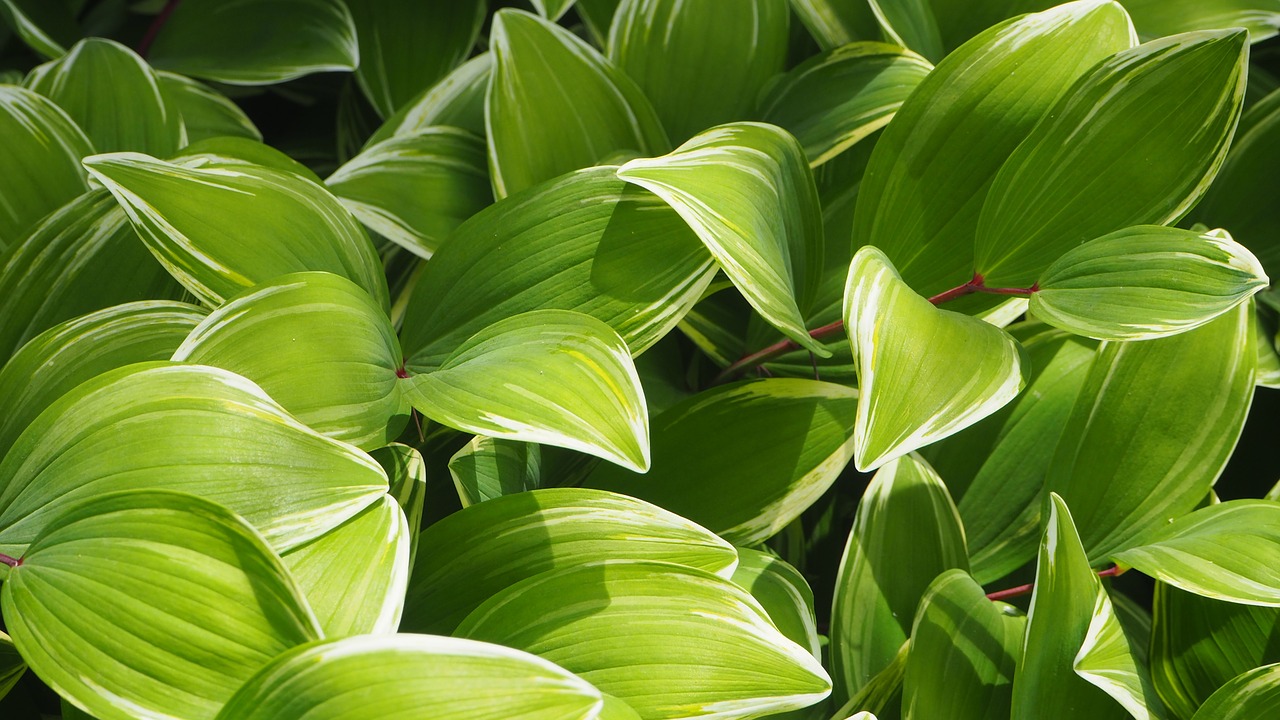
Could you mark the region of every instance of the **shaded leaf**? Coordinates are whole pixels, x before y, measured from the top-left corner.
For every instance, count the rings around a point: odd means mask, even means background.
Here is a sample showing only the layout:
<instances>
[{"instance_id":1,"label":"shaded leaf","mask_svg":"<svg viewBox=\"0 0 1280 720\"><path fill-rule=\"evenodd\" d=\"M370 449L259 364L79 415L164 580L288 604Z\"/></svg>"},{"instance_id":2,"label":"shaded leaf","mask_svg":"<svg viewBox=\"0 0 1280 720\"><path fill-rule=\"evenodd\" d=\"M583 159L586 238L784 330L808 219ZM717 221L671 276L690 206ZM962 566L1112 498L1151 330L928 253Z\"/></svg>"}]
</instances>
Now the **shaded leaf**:
<instances>
[{"instance_id":1,"label":"shaded leaf","mask_svg":"<svg viewBox=\"0 0 1280 720\"><path fill-rule=\"evenodd\" d=\"M1236 27L1249 29L1251 42L1256 43L1274 36L1280 28L1280 4L1272 0L1123 0L1126 9L1130 12L1139 33L1146 37L1158 37L1196 30Z\"/></svg>"},{"instance_id":2,"label":"shaded leaf","mask_svg":"<svg viewBox=\"0 0 1280 720\"><path fill-rule=\"evenodd\" d=\"M156 74L168 107L179 114L186 132L187 140L192 143L211 138L231 136L261 141L262 134L244 112L231 100L208 85L175 73L161 71Z\"/></svg>"},{"instance_id":3,"label":"shaded leaf","mask_svg":"<svg viewBox=\"0 0 1280 720\"><path fill-rule=\"evenodd\" d=\"M779 558L764 552L747 548L737 548L739 564L730 579L751 594L766 612L773 623L784 636L809 651L816 659L821 660L822 652L815 615L813 593L803 575L796 569Z\"/></svg>"},{"instance_id":4,"label":"shaded leaf","mask_svg":"<svg viewBox=\"0 0 1280 720\"><path fill-rule=\"evenodd\" d=\"M935 63L945 55L938 23L928 0L867 0L888 40L904 47L914 50Z\"/></svg>"},{"instance_id":5,"label":"shaded leaf","mask_svg":"<svg viewBox=\"0 0 1280 720\"><path fill-rule=\"evenodd\" d=\"M26 670L26 663L17 650L8 634L0 632L0 699L3 699L22 677Z\"/></svg>"},{"instance_id":6,"label":"shaded leaf","mask_svg":"<svg viewBox=\"0 0 1280 720\"><path fill-rule=\"evenodd\" d=\"M370 456L377 460L389 477L388 493L400 506L405 516L408 529L411 567L416 557L419 536L423 521L425 498L427 491L425 465L422 455L415 448L399 443L393 443L372 452Z\"/></svg>"},{"instance_id":7,"label":"shaded leaf","mask_svg":"<svg viewBox=\"0 0 1280 720\"><path fill-rule=\"evenodd\" d=\"M1272 664L1247 671L1233 679L1212 695L1196 713L1193 720L1243 720L1273 716L1280 711L1280 664Z\"/></svg>"},{"instance_id":8,"label":"shaded leaf","mask_svg":"<svg viewBox=\"0 0 1280 720\"><path fill-rule=\"evenodd\" d=\"M0 0L0 15L25 43L45 58L55 58L64 54L67 48L76 42L82 35L76 24L70 3L59 0Z\"/></svg>"},{"instance_id":9,"label":"shaded leaf","mask_svg":"<svg viewBox=\"0 0 1280 720\"><path fill-rule=\"evenodd\" d=\"M449 460L448 468L463 507L467 507L494 498L540 488L542 460L540 446L536 444L482 436L476 436Z\"/></svg>"},{"instance_id":10,"label":"shaded leaf","mask_svg":"<svg viewBox=\"0 0 1280 720\"><path fill-rule=\"evenodd\" d=\"M479 136L486 136L485 115L485 97L493 64L492 53L485 52L463 63L431 87L417 95L413 100L402 105L372 136L367 143L367 147L401 135L411 135L434 126L451 126L461 128Z\"/></svg>"},{"instance_id":11,"label":"shaded leaf","mask_svg":"<svg viewBox=\"0 0 1280 720\"><path fill-rule=\"evenodd\" d=\"M792 8L822 49L828 51L858 40L880 40L881 29L869 3L865 0L792 0Z\"/></svg>"}]
</instances>

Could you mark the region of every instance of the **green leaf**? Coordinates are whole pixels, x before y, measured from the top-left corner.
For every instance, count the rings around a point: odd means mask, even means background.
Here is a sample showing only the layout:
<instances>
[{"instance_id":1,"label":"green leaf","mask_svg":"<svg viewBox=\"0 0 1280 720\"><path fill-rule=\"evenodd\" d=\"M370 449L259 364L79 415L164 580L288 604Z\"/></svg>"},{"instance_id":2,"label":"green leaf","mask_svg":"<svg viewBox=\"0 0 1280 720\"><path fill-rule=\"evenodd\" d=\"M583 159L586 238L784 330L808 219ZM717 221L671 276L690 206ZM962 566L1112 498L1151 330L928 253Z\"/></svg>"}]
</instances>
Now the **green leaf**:
<instances>
[{"instance_id":1,"label":"green leaf","mask_svg":"<svg viewBox=\"0 0 1280 720\"><path fill-rule=\"evenodd\" d=\"M52 59L60 56L83 35L76 23L71 4L62 0L0 0L0 16L28 46L44 57Z\"/></svg>"},{"instance_id":2,"label":"green leaf","mask_svg":"<svg viewBox=\"0 0 1280 720\"><path fill-rule=\"evenodd\" d=\"M484 141L463 130L442 126L428 128L413 134L403 134L368 147L333 173L326 181L329 190L368 228L423 258L429 258L456 227L492 202Z\"/></svg>"},{"instance_id":3,"label":"green leaf","mask_svg":"<svg viewBox=\"0 0 1280 720\"><path fill-rule=\"evenodd\" d=\"M813 593L803 575L793 567L780 559L767 553L747 548L737 548L739 563L730 580L749 593L764 608L772 622L785 637L808 650L818 661L823 657L815 616Z\"/></svg>"},{"instance_id":4,"label":"green leaf","mask_svg":"<svg viewBox=\"0 0 1280 720\"><path fill-rule=\"evenodd\" d=\"M476 41L486 15L486 0L345 0L353 17L359 40L359 65L355 76L364 94L382 117L388 117L423 90L433 85L468 57Z\"/></svg>"},{"instance_id":5,"label":"green leaf","mask_svg":"<svg viewBox=\"0 0 1280 720\"><path fill-rule=\"evenodd\" d=\"M1103 58L1132 45L1132 28L1122 8L1114 2L1083 0L1012 20L986 30L946 57L909 97L875 147L858 199L854 230L855 245L876 245L893 261L911 287L927 297L970 280L973 268L971 250L981 208L998 170L1042 117L1079 76Z\"/></svg>"},{"instance_id":6,"label":"green leaf","mask_svg":"<svg viewBox=\"0 0 1280 720\"><path fill-rule=\"evenodd\" d=\"M541 486L541 447L536 444L478 435L449 459L448 468L463 508L494 498L535 489Z\"/></svg>"},{"instance_id":7,"label":"green leaf","mask_svg":"<svg viewBox=\"0 0 1280 720\"><path fill-rule=\"evenodd\" d=\"M419 554L411 577L402 629L407 632L453 633L459 623L489 597L510 586L544 572L612 558L660 561L685 565L729 576L737 563L735 548L698 525L643 501L603 491L567 488L538 490L495 498L452 514L423 530L420 541L432 551Z\"/></svg>"},{"instance_id":8,"label":"green leaf","mask_svg":"<svg viewBox=\"0 0 1280 720\"><path fill-rule=\"evenodd\" d=\"M1189 31L1233 27L1242 27L1250 31L1250 42L1256 43L1276 35L1280 27L1280 4L1273 0L1123 0L1125 6L1132 16L1139 33L1145 37L1160 37Z\"/></svg>"},{"instance_id":9,"label":"green leaf","mask_svg":"<svg viewBox=\"0 0 1280 720\"><path fill-rule=\"evenodd\" d=\"M0 85L0 136L5 140L0 146L0 196L5 200L0 206L0 252L20 241L41 218L87 190L87 184L79 159L94 152L90 142L67 114L52 102L34 92L14 86Z\"/></svg>"},{"instance_id":10,"label":"green leaf","mask_svg":"<svg viewBox=\"0 0 1280 720\"><path fill-rule=\"evenodd\" d=\"M835 700L842 701L858 694L878 673L889 667L910 632L920 601L932 581L945 570L968 567L963 526L945 485L929 465L914 454L890 462L876 473L862 498L840 565L832 611L831 654L837 688Z\"/></svg>"},{"instance_id":11,"label":"green leaf","mask_svg":"<svg viewBox=\"0 0 1280 720\"><path fill-rule=\"evenodd\" d=\"M881 40L881 29L869 3L864 0L792 0L792 9L824 51L829 51L858 40Z\"/></svg>"},{"instance_id":12,"label":"green leaf","mask_svg":"<svg viewBox=\"0 0 1280 720\"><path fill-rule=\"evenodd\" d=\"M88 38L77 43L61 58L36 68L27 79L26 87L56 102L84 131L97 152L140 151L163 157L171 156L184 141L183 115L168 101L156 74L145 61L130 49L114 41L102 38Z\"/></svg>"},{"instance_id":13,"label":"green leaf","mask_svg":"<svg viewBox=\"0 0 1280 720\"><path fill-rule=\"evenodd\" d=\"M880 249L865 247L858 251L851 264L844 299L844 317L857 365L860 390L855 431L855 466L864 473L969 426L1002 408L1024 388L1028 371L1024 350L1008 333L981 320L937 307L913 292Z\"/></svg>"},{"instance_id":14,"label":"green leaf","mask_svg":"<svg viewBox=\"0 0 1280 720\"><path fill-rule=\"evenodd\" d=\"M1128 637L1109 594L1103 589L1099 594L1085 639L1073 662L1073 668L1077 674L1102 689L1134 717L1157 720L1163 716L1163 707L1155 691L1147 669L1139 660L1140 651Z\"/></svg>"},{"instance_id":15,"label":"green leaf","mask_svg":"<svg viewBox=\"0 0 1280 720\"><path fill-rule=\"evenodd\" d=\"M221 136L197 141L185 147L170 161L188 168L205 169L235 169L243 167L267 167L304 178L320 186L324 182L311 170L279 150L254 139L231 136Z\"/></svg>"},{"instance_id":16,"label":"green leaf","mask_svg":"<svg viewBox=\"0 0 1280 720\"><path fill-rule=\"evenodd\" d=\"M1280 607L1280 503L1264 500L1236 500L1209 506L1161 525L1135 542L1135 546L1114 554L1115 561L1182 589L1204 596L1235 602Z\"/></svg>"},{"instance_id":17,"label":"green leaf","mask_svg":"<svg viewBox=\"0 0 1280 720\"><path fill-rule=\"evenodd\" d=\"M623 0L616 11L609 33L608 58L633 79L652 105L672 141L682 142L710 127L751 117L756 101L768 80L785 69L788 45L790 11L786 0L745 0L736 4L731 13L715 3L674 0Z\"/></svg>"},{"instance_id":18,"label":"green leaf","mask_svg":"<svg viewBox=\"0 0 1280 720\"><path fill-rule=\"evenodd\" d=\"M157 75L167 106L179 114L186 131L187 140L192 143L212 138L230 136L262 141L262 134L244 112L226 96L209 86L185 76L160 70Z\"/></svg>"},{"instance_id":19,"label":"green leaf","mask_svg":"<svg viewBox=\"0 0 1280 720\"><path fill-rule=\"evenodd\" d=\"M110 191L129 216L136 232L172 274L202 301L215 306L244 289L286 273L310 270L329 271L352 280L384 307L389 304L385 278L371 242L354 218L323 188L299 176L273 168L252 166L188 168L134 153L119 153L89 157L83 163ZM226 218L237 218L236 223L219 222Z\"/></svg>"},{"instance_id":20,"label":"green leaf","mask_svg":"<svg viewBox=\"0 0 1280 720\"><path fill-rule=\"evenodd\" d=\"M618 180L612 166L574 173L497 202L460 226L427 265L409 302L401 338L410 372L426 372L436 368L471 336L493 323L527 311L543 309L575 310L595 317L614 328L635 354L643 352L670 330L697 301L717 270L708 252L674 211L651 193Z\"/></svg>"},{"instance_id":21,"label":"green leaf","mask_svg":"<svg viewBox=\"0 0 1280 720\"><path fill-rule=\"evenodd\" d=\"M1124 640L1109 599L1090 565L1065 503L1055 494L1050 494L1045 532L1040 551L1023 650L1013 683L1012 720L1051 720L1083 717L1117 719L1128 717L1124 709L1134 710L1131 705L1120 706L1128 696L1113 684L1093 679L1095 675L1133 662L1131 656L1124 651L1095 665L1089 661L1100 656L1092 650L1105 640L1107 650ZM1086 671L1081 673L1077 665L1083 661ZM1144 713L1136 717L1150 717Z\"/></svg>"},{"instance_id":22,"label":"green leaf","mask_svg":"<svg viewBox=\"0 0 1280 720\"><path fill-rule=\"evenodd\" d=\"M104 372L137 362L167 360L187 335L207 315L203 309L183 303L146 301L119 305L61 323L35 337L18 351L0 370L0 398L5 398L6 412L0 419L0 459L4 456L25 428L47 407L80 384Z\"/></svg>"},{"instance_id":23,"label":"green leaf","mask_svg":"<svg viewBox=\"0 0 1280 720\"><path fill-rule=\"evenodd\" d=\"M1141 226L1120 230L1066 251L1039 276L1038 291L1031 296L1030 311L1039 320L1074 333L1105 340L1143 340L1175 334L1203 325L1235 307L1270 284L1258 259L1223 230L1206 233L1154 226Z\"/></svg>"},{"instance_id":24,"label":"green leaf","mask_svg":"<svg viewBox=\"0 0 1280 720\"><path fill-rule=\"evenodd\" d=\"M637 159L620 166L617 176L654 192L670 204L693 229L745 297L767 321L797 343L824 358L830 353L805 330L805 315L813 301L822 272L823 244L821 212L813 177L798 141L779 127L759 123L734 123L703 132L664 157Z\"/></svg>"},{"instance_id":25,"label":"green leaf","mask_svg":"<svg viewBox=\"0 0 1280 720\"><path fill-rule=\"evenodd\" d=\"M874 720L872 713L886 714L886 718L899 716L901 712L901 694L904 678L906 662L909 657L910 641L905 641L900 647L887 667L876 675L832 716L832 720L843 718L853 720L869 716Z\"/></svg>"},{"instance_id":26,"label":"green leaf","mask_svg":"<svg viewBox=\"0 0 1280 720\"><path fill-rule=\"evenodd\" d=\"M981 587L963 570L953 569L940 574L930 585L921 599L911 631L911 651L907 658L903 690L904 719L909 720L927 720L944 717L953 720L983 720L1009 717L1014 671L1021 653L1026 618L1010 606L988 600Z\"/></svg>"},{"instance_id":27,"label":"green leaf","mask_svg":"<svg viewBox=\"0 0 1280 720\"><path fill-rule=\"evenodd\" d=\"M427 491L425 465L422 455L415 448L399 443L393 443L372 452L370 456L377 460L389 477L389 494L400 506L406 518L409 535L410 559L411 567L416 557L420 531L423 525L425 498Z\"/></svg>"},{"instance_id":28,"label":"green leaf","mask_svg":"<svg viewBox=\"0 0 1280 720\"><path fill-rule=\"evenodd\" d=\"M241 377L215 368L145 362L101 374L50 405L18 439L0 465L4 486L0 498L0 551L17 557L70 502L120 490L159 489L188 491L223 504L252 523L277 550L284 551L337 526L387 492L387 477L375 461L355 448L317 434L290 417L259 388Z\"/></svg>"},{"instance_id":29,"label":"green leaf","mask_svg":"<svg viewBox=\"0 0 1280 720\"><path fill-rule=\"evenodd\" d=\"M344 0L185 0L177 5L150 47L148 59L155 67L203 79L238 85L260 85L277 83L318 72L354 70L359 62L356 28Z\"/></svg>"},{"instance_id":30,"label":"green leaf","mask_svg":"<svg viewBox=\"0 0 1280 720\"><path fill-rule=\"evenodd\" d=\"M4 582L2 595L4 617L17 647L40 679L82 709L104 720L171 717L212 718L240 685L276 655L292 647L321 637L316 621L279 558L244 520L217 504L186 494L165 492L129 492L109 495L71 508L49 525Z\"/></svg>"},{"instance_id":31,"label":"green leaf","mask_svg":"<svg viewBox=\"0 0 1280 720\"><path fill-rule=\"evenodd\" d=\"M928 0L867 0L881 27L887 40L916 51L933 62L941 60L945 53L938 23Z\"/></svg>"},{"instance_id":32,"label":"green leaf","mask_svg":"<svg viewBox=\"0 0 1280 720\"><path fill-rule=\"evenodd\" d=\"M1212 695L1196 713L1193 720L1249 720L1274 716L1280 709L1280 664L1272 664L1247 671L1233 679Z\"/></svg>"},{"instance_id":33,"label":"green leaf","mask_svg":"<svg viewBox=\"0 0 1280 720\"><path fill-rule=\"evenodd\" d=\"M992 287L1022 287L1030 283L1061 254L1085 241L1135 225L1164 225L1179 219L1199 200L1222 165L1242 107L1248 51L1245 32L1232 30L1193 33L1151 42L1108 58L1084 75L1031 132L996 175L976 230L976 272Z\"/></svg>"},{"instance_id":34,"label":"green leaf","mask_svg":"<svg viewBox=\"0 0 1280 720\"><path fill-rule=\"evenodd\" d=\"M605 323L582 313L558 310L540 310L511 317L485 328L457 349L438 370L410 378L405 384L406 398L416 409L437 422L472 433L572 448L644 473L650 467L648 417L641 386L625 342Z\"/></svg>"},{"instance_id":35,"label":"green leaf","mask_svg":"<svg viewBox=\"0 0 1280 720\"><path fill-rule=\"evenodd\" d=\"M408 423L408 413L397 372L403 358L391 321L364 290L344 278L325 272L287 274L230 298L192 331L172 357L174 361L214 366L239 374L258 385L296 419L324 435L367 449L380 447L395 439Z\"/></svg>"},{"instance_id":36,"label":"green leaf","mask_svg":"<svg viewBox=\"0 0 1280 720\"><path fill-rule=\"evenodd\" d=\"M553 22L561 18L574 4L576 0L530 0L535 8L541 16Z\"/></svg>"},{"instance_id":37,"label":"green leaf","mask_svg":"<svg viewBox=\"0 0 1280 720\"><path fill-rule=\"evenodd\" d=\"M603 701L600 692L585 681L551 663L513 649L462 639L417 635L355 637L310 644L280 655L246 683L218 715L219 720L276 720L287 717L306 717L312 720L341 720L375 713L382 720L407 720L428 717L434 720L467 720L484 717L518 717L530 720L593 720Z\"/></svg>"},{"instance_id":38,"label":"green leaf","mask_svg":"<svg viewBox=\"0 0 1280 720\"><path fill-rule=\"evenodd\" d=\"M459 66L435 84L406 103L375 132L366 145L368 147L400 135L412 135L433 126L452 126L466 130L478 136L486 136L485 115L485 99L493 64L492 53L484 52Z\"/></svg>"},{"instance_id":39,"label":"green leaf","mask_svg":"<svg viewBox=\"0 0 1280 720\"><path fill-rule=\"evenodd\" d=\"M176 299L184 293L136 236L125 215L109 194L100 190L82 194L49 215L10 251L0 256L0 363L38 334L63 321L118 304L147 299Z\"/></svg>"},{"instance_id":40,"label":"green leaf","mask_svg":"<svg viewBox=\"0 0 1280 720\"><path fill-rule=\"evenodd\" d=\"M0 631L0 699L4 698L22 677L27 668L26 663L15 647L9 635Z\"/></svg>"},{"instance_id":41,"label":"green leaf","mask_svg":"<svg viewBox=\"0 0 1280 720\"><path fill-rule=\"evenodd\" d=\"M321 536L284 554L282 559L315 614L326 637L394 633L400 621L410 569L410 534L405 515L393 497L385 495L352 518Z\"/></svg>"},{"instance_id":42,"label":"green leaf","mask_svg":"<svg viewBox=\"0 0 1280 720\"><path fill-rule=\"evenodd\" d=\"M504 589L473 611L456 631L459 636L496 642L533 653L570 670L607 693L627 702L642 717L654 720L705 717L742 719L807 707L828 696L831 682L816 658L782 635L750 594L728 581L702 570L663 563L609 560L546 572Z\"/></svg>"},{"instance_id":43,"label":"green leaf","mask_svg":"<svg viewBox=\"0 0 1280 720\"><path fill-rule=\"evenodd\" d=\"M812 167L823 164L887 125L910 94L934 67L927 61L909 50L877 42L865 42L846 45L806 60L773 85L760 106L760 115L767 122L780 126L797 137Z\"/></svg>"},{"instance_id":44,"label":"green leaf","mask_svg":"<svg viewBox=\"0 0 1280 720\"><path fill-rule=\"evenodd\" d=\"M495 59L486 105L490 165L495 196L501 198L573 170L593 166L622 152L652 155L666 151L670 146L660 122L645 96L627 76L571 32L529 13L506 8L495 13L490 40Z\"/></svg>"},{"instance_id":45,"label":"green leaf","mask_svg":"<svg viewBox=\"0 0 1280 720\"><path fill-rule=\"evenodd\" d=\"M615 466L599 465L585 485L633 495L695 521L737 545L749 545L767 540L796 518L830 488L853 454L853 422L858 392L840 385L810 380L778 378L757 380L712 388L687 399L653 420L652 467L644 477Z\"/></svg>"},{"instance_id":46,"label":"green leaf","mask_svg":"<svg viewBox=\"0 0 1280 720\"><path fill-rule=\"evenodd\" d=\"M1140 535L1194 509L1207 494L1228 460L1243 427L1253 393L1256 358L1252 312L1246 303L1201 328L1170 337L1147 341L1103 344L1075 403L1049 467L1045 485L1071 503L1077 527L1090 558L1098 561L1140 543Z\"/></svg>"}]
</instances>

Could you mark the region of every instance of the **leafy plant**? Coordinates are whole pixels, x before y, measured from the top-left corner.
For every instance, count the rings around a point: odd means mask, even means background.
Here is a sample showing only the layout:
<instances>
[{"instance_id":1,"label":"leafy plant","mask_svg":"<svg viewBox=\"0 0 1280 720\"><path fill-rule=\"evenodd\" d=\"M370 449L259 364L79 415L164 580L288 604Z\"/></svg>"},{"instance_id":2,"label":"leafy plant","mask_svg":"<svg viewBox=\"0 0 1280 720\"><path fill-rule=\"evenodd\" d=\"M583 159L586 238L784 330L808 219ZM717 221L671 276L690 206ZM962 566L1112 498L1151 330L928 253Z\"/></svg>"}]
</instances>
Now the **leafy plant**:
<instances>
[{"instance_id":1,"label":"leafy plant","mask_svg":"<svg viewBox=\"0 0 1280 720\"><path fill-rule=\"evenodd\" d=\"M1011 2L944 0L533 0L530 4L471 0L0 0L0 717L199 720L404 718L921 720L1264 719L1280 709L1280 489L1272 487L1271 438L1280 384L1280 302L1268 277L1280 271L1280 90L1276 0Z\"/></svg>"}]
</instances>

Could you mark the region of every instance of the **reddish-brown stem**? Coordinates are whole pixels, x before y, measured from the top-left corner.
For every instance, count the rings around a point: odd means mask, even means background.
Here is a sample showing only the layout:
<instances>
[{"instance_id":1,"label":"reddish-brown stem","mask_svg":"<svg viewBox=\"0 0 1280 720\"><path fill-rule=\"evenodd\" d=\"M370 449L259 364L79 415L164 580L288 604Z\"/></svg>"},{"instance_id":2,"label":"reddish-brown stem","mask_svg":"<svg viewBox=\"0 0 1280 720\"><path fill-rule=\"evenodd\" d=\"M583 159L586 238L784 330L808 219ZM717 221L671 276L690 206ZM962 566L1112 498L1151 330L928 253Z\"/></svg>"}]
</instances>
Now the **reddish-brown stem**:
<instances>
[{"instance_id":1,"label":"reddish-brown stem","mask_svg":"<svg viewBox=\"0 0 1280 720\"><path fill-rule=\"evenodd\" d=\"M962 285L950 289L929 298L930 302L936 305L967 295L975 293L981 293L1012 296L1028 296L1038 291L1038 283L1026 288L995 288L987 287L981 274L975 273L971 279Z\"/></svg>"},{"instance_id":2,"label":"reddish-brown stem","mask_svg":"<svg viewBox=\"0 0 1280 720\"><path fill-rule=\"evenodd\" d=\"M145 58L148 54L151 47L159 33L168 21L181 0L168 0L146 31L137 48L138 55Z\"/></svg>"},{"instance_id":3,"label":"reddish-brown stem","mask_svg":"<svg viewBox=\"0 0 1280 720\"><path fill-rule=\"evenodd\" d=\"M22 559L13 557L3 553L0 553L0 562L12 568L15 568L22 565Z\"/></svg>"},{"instance_id":4,"label":"reddish-brown stem","mask_svg":"<svg viewBox=\"0 0 1280 720\"><path fill-rule=\"evenodd\" d=\"M1034 583L1014 587L990 593L985 596L990 600L995 601L1001 601L1012 598L1028 595L1034 590ZM1126 571L1114 565L1110 567L1096 572L1097 576L1101 578L1106 577L1115 577L1122 574Z\"/></svg>"}]
</instances>

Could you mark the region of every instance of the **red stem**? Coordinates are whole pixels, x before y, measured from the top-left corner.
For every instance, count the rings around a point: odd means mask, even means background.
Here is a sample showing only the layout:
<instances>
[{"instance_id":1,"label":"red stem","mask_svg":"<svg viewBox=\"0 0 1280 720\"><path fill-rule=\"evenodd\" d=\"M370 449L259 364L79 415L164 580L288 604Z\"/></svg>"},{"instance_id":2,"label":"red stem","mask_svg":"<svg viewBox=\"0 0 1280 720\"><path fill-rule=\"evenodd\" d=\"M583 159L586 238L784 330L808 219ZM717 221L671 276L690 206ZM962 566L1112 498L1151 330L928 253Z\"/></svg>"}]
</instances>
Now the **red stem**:
<instances>
[{"instance_id":1,"label":"red stem","mask_svg":"<svg viewBox=\"0 0 1280 720\"><path fill-rule=\"evenodd\" d=\"M157 15L147 30L139 44L137 50L139 56L146 58L153 43L161 30L169 20L173 12L181 0L168 0L165 5Z\"/></svg>"},{"instance_id":2,"label":"red stem","mask_svg":"<svg viewBox=\"0 0 1280 720\"><path fill-rule=\"evenodd\" d=\"M21 558L16 558L0 552L0 562L12 568L15 568L22 565L23 562Z\"/></svg>"},{"instance_id":3,"label":"red stem","mask_svg":"<svg viewBox=\"0 0 1280 720\"><path fill-rule=\"evenodd\" d=\"M990 593L985 596L990 600L995 601L1001 601L1012 598L1028 595L1034 590L1034 583L1030 583ZM1114 566L1095 572L1099 578L1108 577L1117 577L1126 571Z\"/></svg>"}]
</instances>

